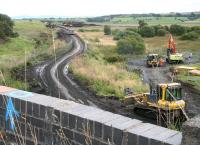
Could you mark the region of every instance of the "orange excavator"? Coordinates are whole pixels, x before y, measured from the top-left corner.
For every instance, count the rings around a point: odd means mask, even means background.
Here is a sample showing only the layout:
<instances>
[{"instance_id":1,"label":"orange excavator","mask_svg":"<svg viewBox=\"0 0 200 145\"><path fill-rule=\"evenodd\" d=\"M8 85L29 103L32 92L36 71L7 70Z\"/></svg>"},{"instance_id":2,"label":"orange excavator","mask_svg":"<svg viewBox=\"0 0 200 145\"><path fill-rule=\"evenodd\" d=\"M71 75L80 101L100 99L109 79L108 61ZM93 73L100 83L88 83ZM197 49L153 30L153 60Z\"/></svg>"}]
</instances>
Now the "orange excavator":
<instances>
[{"instance_id":1,"label":"orange excavator","mask_svg":"<svg viewBox=\"0 0 200 145\"><path fill-rule=\"evenodd\" d=\"M167 56L166 60L169 64L178 63L182 63L183 61L183 54L179 53L176 52L176 45L174 40L172 36L172 35L171 33L168 41Z\"/></svg>"}]
</instances>

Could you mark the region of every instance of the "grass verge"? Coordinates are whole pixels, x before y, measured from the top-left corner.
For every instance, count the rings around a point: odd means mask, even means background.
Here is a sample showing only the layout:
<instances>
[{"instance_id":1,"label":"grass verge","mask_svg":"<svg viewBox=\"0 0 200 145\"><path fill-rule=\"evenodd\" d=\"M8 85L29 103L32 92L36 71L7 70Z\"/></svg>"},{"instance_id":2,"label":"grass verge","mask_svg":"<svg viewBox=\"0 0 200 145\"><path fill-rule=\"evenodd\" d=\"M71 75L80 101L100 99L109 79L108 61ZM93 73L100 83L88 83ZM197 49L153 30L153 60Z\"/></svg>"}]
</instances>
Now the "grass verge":
<instances>
[{"instance_id":1,"label":"grass verge","mask_svg":"<svg viewBox=\"0 0 200 145\"><path fill-rule=\"evenodd\" d=\"M98 96L110 97L111 96L116 97L122 99L124 96L124 88L132 88L137 93L148 91L148 87L144 85L138 73L136 72L129 72L126 67L126 55L121 55L117 53L115 45L115 41L112 40L112 43L106 41L108 36L104 36L102 32L85 32L81 37L89 43L87 52L80 57L78 57L74 60L70 66L70 70L78 81L83 85L90 89L92 91ZM100 39L102 43L97 43L89 39L95 38L92 36L96 36L99 40ZM108 39L110 40L111 35ZM89 33L89 35L86 34Z\"/></svg>"}]
</instances>

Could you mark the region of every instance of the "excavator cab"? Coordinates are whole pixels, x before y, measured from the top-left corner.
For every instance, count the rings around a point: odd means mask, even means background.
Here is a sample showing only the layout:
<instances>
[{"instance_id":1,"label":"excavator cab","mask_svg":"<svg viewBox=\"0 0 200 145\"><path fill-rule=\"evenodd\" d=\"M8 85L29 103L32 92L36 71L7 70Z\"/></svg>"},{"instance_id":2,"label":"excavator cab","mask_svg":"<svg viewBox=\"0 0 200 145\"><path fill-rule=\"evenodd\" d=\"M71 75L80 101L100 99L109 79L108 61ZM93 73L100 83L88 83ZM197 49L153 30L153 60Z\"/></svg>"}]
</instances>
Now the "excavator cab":
<instances>
[{"instance_id":1,"label":"excavator cab","mask_svg":"<svg viewBox=\"0 0 200 145\"><path fill-rule=\"evenodd\" d=\"M158 54L148 54L146 63L148 67L157 66L159 65L159 58Z\"/></svg>"},{"instance_id":2,"label":"excavator cab","mask_svg":"<svg viewBox=\"0 0 200 145\"><path fill-rule=\"evenodd\" d=\"M182 91L181 84L179 83L170 83L168 84L161 84L157 85L157 90L158 104L157 104L159 108L161 108L165 110L176 110L185 108L185 101L183 101L182 96Z\"/></svg>"}]
</instances>

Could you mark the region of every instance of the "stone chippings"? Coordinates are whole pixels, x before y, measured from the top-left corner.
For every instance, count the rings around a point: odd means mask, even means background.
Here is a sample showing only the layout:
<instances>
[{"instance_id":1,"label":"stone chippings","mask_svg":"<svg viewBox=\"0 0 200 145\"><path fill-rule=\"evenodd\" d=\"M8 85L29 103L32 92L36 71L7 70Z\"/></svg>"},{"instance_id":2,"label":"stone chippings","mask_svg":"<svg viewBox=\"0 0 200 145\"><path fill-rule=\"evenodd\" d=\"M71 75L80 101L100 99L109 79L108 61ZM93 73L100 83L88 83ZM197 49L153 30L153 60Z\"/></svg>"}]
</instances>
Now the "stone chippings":
<instances>
[{"instance_id":1,"label":"stone chippings","mask_svg":"<svg viewBox=\"0 0 200 145\"><path fill-rule=\"evenodd\" d=\"M71 144L82 145L88 144L97 145L110 145L108 144L117 145L180 145L181 143L182 134L180 132L174 131L161 127L147 123L143 123L142 121L135 119L131 119L127 117L102 110L100 109L87 106L70 101L33 93L30 95L30 91L28 94L29 96L23 95L23 97L19 96L8 96L8 91L17 91L14 89L10 89L3 88L7 92L5 93L2 91L0 86L0 128L5 129L11 140L16 138L13 138L13 132L9 128L9 124L5 122L5 117L6 105L4 101L9 97L11 97L15 106L16 110L20 112L20 115L24 117L26 113L26 121L24 119L18 118L18 122L24 136L26 131L26 136L27 144L33 142L33 137L32 137L30 128L24 124L27 122L31 124L35 131L38 142L38 144L44 145L45 144L53 144L57 145L61 142L67 142Z\"/></svg>"}]
</instances>

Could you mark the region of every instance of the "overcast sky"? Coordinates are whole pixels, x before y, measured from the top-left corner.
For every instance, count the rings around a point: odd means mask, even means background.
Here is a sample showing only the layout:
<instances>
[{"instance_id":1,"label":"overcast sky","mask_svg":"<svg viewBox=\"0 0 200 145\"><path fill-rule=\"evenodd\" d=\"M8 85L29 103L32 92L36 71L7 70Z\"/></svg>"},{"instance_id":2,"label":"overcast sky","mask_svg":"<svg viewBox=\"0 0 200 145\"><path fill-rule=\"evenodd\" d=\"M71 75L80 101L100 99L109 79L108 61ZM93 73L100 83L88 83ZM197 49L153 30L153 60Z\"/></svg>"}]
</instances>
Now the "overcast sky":
<instances>
[{"instance_id":1,"label":"overcast sky","mask_svg":"<svg viewBox=\"0 0 200 145\"><path fill-rule=\"evenodd\" d=\"M200 11L200 0L1 0L0 5L0 13L3 13L13 17L14 16L19 16L23 15L28 16L44 16L48 15L59 16L81 17L90 16L96 16L114 14L119 14L142 13L158 13L177 12L181 12Z\"/></svg>"}]
</instances>

